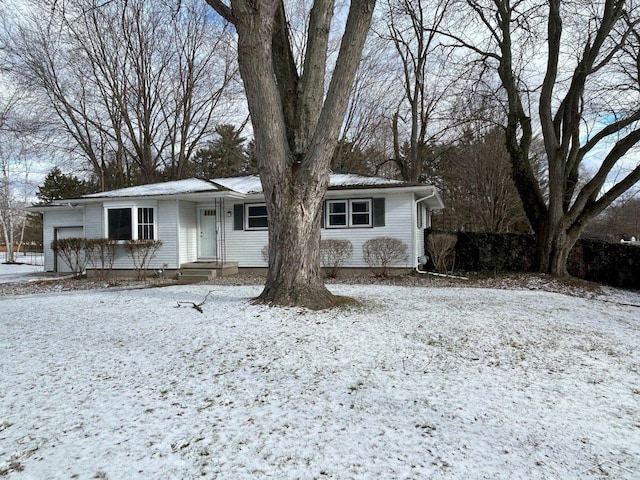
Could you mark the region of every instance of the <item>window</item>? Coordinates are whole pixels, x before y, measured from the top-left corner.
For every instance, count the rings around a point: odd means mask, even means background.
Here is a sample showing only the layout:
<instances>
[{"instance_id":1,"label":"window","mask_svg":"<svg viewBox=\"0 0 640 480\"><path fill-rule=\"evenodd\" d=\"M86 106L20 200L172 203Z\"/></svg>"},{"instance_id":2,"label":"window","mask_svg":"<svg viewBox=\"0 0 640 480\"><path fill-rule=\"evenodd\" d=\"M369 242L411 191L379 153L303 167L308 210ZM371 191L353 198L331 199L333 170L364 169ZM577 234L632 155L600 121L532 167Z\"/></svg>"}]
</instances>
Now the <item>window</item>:
<instances>
[{"instance_id":1,"label":"window","mask_svg":"<svg viewBox=\"0 0 640 480\"><path fill-rule=\"evenodd\" d=\"M329 227L347 227L347 213L348 201L327 201L328 217L328 223L327 221Z\"/></svg>"},{"instance_id":2,"label":"window","mask_svg":"<svg viewBox=\"0 0 640 480\"><path fill-rule=\"evenodd\" d=\"M371 202L370 198L365 200L350 200L351 220L351 226L356 227L367 227L371 226Z\"/></svg>"},{"instance_id":3,"label":"window","mask_svg":"<svg viewBox=\"0 0 640 480\"><path fill-rule=\"evenodd\" d=\"M372 199L351 199L349 200L331 200L327 201L327 228L347 228L372 227Z\"/></svg>"},{"instance_id":4,"label":"window","mask_svg":"<svg viewBox=\"0 0 640 480\"><path fill-rule=\"evenodd\" d=\"M136 208L128 207L121 207L117 208L106 208L107 226L107 237L116 240L132 240L139 239L150 240L155 239L155 208L151 207L140 207Z\"/></svg>"},{"instance_id":5,"label":"window","mask_svg":"<svg viewBox=\"0 0 640 480\"><path fill-rule=\"evenodd\" d=\"M149 207L138 208L138 239L150 240L154 239L154 209Z\"/></svg>"},{"instance_id":6,"label":"window","mask_svg":"<svg viewBox=\"0 0 640 480\"><path fill-rule=\"evenodd\" d=\"M268 221L266 205L264 204L246 204L246 220L247 230L251 230L268 229Z\"/></svg>"},{"instance_id":7,"label":"window","mask_svg":"<svg viewBox=\"0 0 640 480\"><path fill-rule=\"evenodd\" d=\"M132 240L132 208L112 208L108 210L108 238L116 240Z\"/></svg>"}]
</instances>

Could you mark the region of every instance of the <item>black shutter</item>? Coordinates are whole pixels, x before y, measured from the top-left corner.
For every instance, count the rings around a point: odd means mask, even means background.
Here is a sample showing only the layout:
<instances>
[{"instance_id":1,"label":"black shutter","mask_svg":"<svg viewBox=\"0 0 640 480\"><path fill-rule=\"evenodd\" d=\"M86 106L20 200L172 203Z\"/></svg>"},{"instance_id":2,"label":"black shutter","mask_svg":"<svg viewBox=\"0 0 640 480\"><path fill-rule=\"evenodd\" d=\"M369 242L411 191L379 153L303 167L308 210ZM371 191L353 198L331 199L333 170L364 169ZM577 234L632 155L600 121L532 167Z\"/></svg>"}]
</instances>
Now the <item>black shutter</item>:
<instances>
[{"instance_id":1,"label":"black shutter","mask_svg":"<svg viewBox=\"0 0 640 480\"><path fill-rule=\"evenodd\" d=\"M234 204L234 223L233 230L244 230L244 204Z\"/></svg>"},{"instance_id":2,"label":"black shutter","mask_svg":"<svg viewBox=\"0 0 640 480\"><path fill-rule=\"evenodd\" d=\"M373 227L385 227L385 198L373 198Z\"/></svg>"},{"instance_id":3,"label":"black shutter","mask_svg":"<svg viewBox=\"0 0 640 480\"><path fill-rule=\"evenodd\" d=\"M326 202L324 199L321 206L321 228L325 228L325 214L326 216L325 209Z\"/></svg>"}]
</instances>

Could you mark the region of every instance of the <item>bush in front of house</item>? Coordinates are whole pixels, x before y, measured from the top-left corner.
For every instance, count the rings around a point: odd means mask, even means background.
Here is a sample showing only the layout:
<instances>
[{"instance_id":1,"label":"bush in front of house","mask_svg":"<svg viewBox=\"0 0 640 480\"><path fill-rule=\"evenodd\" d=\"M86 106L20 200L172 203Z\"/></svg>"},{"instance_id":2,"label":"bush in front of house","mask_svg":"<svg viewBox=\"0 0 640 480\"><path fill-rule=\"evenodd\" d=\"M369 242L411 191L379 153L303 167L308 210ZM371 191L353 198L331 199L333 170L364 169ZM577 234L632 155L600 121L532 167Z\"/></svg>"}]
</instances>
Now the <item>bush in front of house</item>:
<instances>
[{"instance_id":1,"label":"bush in front of house","mask_svg":"<svg viewBox=\"0 0 640 480\"><path fill-rule=\"evenodd\" d=\"M407 260L407 252L408 248L406 244L397 238L389 237L378 237L366 241L363 245L363 257L365 261L377 276L387 277L390 266Z\"/></svg>"},{"instance_id":2,"label":"bush in front of house","mask_svg":"<svg viewBox=\"0 0 640 480\"><path fill-rule=\"evenodd\" d=\"M86 238L65 238L61 239L53 240L51 244L51 248L62 260L69 268L72 273L77 277L81 276L85 269L89 258L85 253L86 243Z\"/></svg>"},{"instance_id":3,"label":"bush in front of house","mask_svg":"<svg viewBox=\"0 0 640 480\"><path fill-rule=\"evenodd\" d=\"M89 264L94 268L99 278L105 279L112 270L118 244L118 241L106 238L92 238L90 239L85 239L85 249Z\"/></svg>"},{"instance_id":4,"label":"bush in front of house","mask_svg":"<svg viewBox=\"0 0 640 480\"><path fill-rule=\"evenodd\" d=\"M334 279L337 275L338 269L342 267L346 261L352 256L353 246L349 240L343 239L323 239L320 243L320 252L322 265L327 269L327 276Z\"/></svg>"},{"instance_id":5,"label":"bush in front of house","mask_svg":"<svg viewBox=\"0 0 640 480\"><path fill-rule=\"evenodd\" d=\"M427 251L431 257L436 271L441 273L445 273L453 270L455 262L455 249L458 237L454 234L446 233L432 233L427 240Z\"/></svg>"},{"instance_id":6,"label":"bush in front of house","mask_svg":"<svg viewBox=\"0 0 640 480\"><path fill-rule=\"evenodd\" d=\"M162 242L158 240L126 240L123 245L124 250L130 255L137 275L137 280L142 280L151 261L159 249L162 245Z\"/></svg>"}]
</instances>

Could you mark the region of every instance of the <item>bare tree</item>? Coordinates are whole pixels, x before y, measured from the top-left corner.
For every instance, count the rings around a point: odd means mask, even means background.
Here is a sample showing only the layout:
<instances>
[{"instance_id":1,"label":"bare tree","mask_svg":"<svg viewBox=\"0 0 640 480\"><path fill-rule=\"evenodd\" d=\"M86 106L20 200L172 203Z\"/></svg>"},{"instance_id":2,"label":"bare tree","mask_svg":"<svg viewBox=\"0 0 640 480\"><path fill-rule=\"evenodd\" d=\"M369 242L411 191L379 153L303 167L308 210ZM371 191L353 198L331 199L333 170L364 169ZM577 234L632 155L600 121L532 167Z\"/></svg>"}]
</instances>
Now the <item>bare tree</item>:
<instances>
[{"instance_id":1,"label":"bare tree","mask_svg":"<svg viewBox=\"0 0 640 480\"><path fill-rule=\"evenodd\" d=\"M437 139L448 124L440 126L436 115L443 110L451 85L447 78L451 73L439 37L438 31L451 2L450 0L441 0L434 2L423 0L387 0L385 7L385 32L380 32L381 36L392 44L401 68L401 73L396 81L402 93L396 104L391 120L391 126L393 137L393 154L392 161L397 165L401 178L407 181L415 182L419 180L423 171L424 157L429 150L425 146Z\"/></svg>"},{"instance_id":2,"label":"bare tree","mask_svg":"<svg viewBox=\"0 0 640 480\"><path fill-rule=\"evenodd\" d=\"M616 241L623 239L628 240L632 238L640 239L640 196L637 195L638 192L629 192L620 198L600 215L589 225L588 229L592 232L606 235L607 237ZM632 193L636 193L635 197Z\"/></svg>"},{"instance_id":3,"label":"bare tree","mask_svg":"<svg viewBox=\"0 0 640 480\"><path fill-rule=\"evenodd\" d=\"M508 232L527 228L526 218L519 195L511 176L510 158L505 146L504 130L493 129L480 138L470 130L466 130L462 140L452 147L443 146L442 160L440 164L446 208L443 214L446 229L457 230L492 232Z\"/></svg>"},{"instance_id":4,"label":"bare tree","mask_svg":"<svg viewBox=\"0 0 640 480\"><path fill-rule=\"evenodd\" d=\"M506 144L511 159L512 173L528 219L537 237L536 267L539 271L559 275L567 275L566 264L568 253L589 221L640 180L640 162L627 156L640 139L640 93L638 61L640 56L639 13L634 2L620 0L562 2L558 0L543 2L500 0L467 0L463 3L471 16L461 17L448 33L454 44L465 47L479 56L485 67L497 70L505 96L507 105ZM548 196L545 196L532 164L530 150L536 130L542 133L548 165ZM594 174L580 182L581 164L597 161ZM623 164L626 168L617 181L612 181L611 174ZM541 75L535 75L531 66L540 67Z\"/></svg>"},{"instance_id":5,"label":"bare tree","mask_svg":"<svg viewBox=\"0 0 640 480\"><path fill-rule=\"evenodd\" d=\"M340 170L356 173L375 173L376 165L382 162L387 156L386 151L391 149L392 140L388 127L388 111L396 107L397 97L395 93L395 84L396 76L388 74L394 70L393 56L388 54L388 43L372 34L367 41L361 62L354 81L340 140L335 155L337 162L341 166ZM356 169L352 171L348 157L357 152L369 153L380 152L381 158L376 155L368 155L367 165L356 165Z\"/></svg>"},{"instance_id":6,"label":"bare tree","mask_svg":"<svg viewBox=\"0 0 640 480\"><path fill-rule=\"evenodd\" d=\"M61 136L72 151L79 151L89 163L103 190L132 183L146 183L163 178L180 178L187 162L201 140L212 133L216 107L233 78L236 69L225 27L206 20L206 6L197 0L183 1L180 10L163 2L145 2L141 0L80 0L76 2L54 2L50 9L43 10L35 1L19 20L8 44L15 78L38 93L55 115Z\"/></svg>"},{"instance_id":7,"label":"bare tree","mask_svg":"<svg viewBox=\"0 0 640 480\"><path fill-rule=\"evenodd\" d=\"M319 249L321 204L328 185L330 162L339 136L352 86L373 13L375 0L351 0L341 43L329 85L325 91L329 39L335 4L332 0L315 0L310 10L303 64L297 66L292 50L283 0L231 0L230 6L219 0L206 0L222 17L234 24L238 35L238 60L254 129L256 154L269 217L269 267L265 287L259 299L268 304L296 304L316 308L335 306L337 299L326 288L321 274Z\"/></svg>"},{"instance_id":8,"label":"bare tree","mask_svg":"<svg viewBox=\"0 0 640 480\"><path fill-rule=\"evenodd\" d=\"M29 137L36 125L24 118L19 111L19 104L23 100L19 94L15 92L3 95L0 91L0 229L6 250L6 263L15 263L15 250L22 242L26 225L27 217L24 208L27 204L28 193L30 189L29 178L32 161L31 155L34 150L29 148L35 143Z\"/></svg>"}]
</instances>

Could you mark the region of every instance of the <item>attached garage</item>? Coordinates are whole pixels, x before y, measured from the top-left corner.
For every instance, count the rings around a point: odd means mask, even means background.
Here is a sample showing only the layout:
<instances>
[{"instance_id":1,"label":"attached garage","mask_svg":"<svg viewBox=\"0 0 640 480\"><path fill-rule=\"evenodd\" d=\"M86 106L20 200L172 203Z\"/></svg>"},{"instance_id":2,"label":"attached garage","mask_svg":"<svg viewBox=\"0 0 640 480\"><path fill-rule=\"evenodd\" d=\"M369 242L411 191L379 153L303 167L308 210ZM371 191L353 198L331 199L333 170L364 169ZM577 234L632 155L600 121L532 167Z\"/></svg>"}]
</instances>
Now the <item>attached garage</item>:
<instances>
[{"instance_id":1,"label":"attached garage","mask_svg":"<svg viewBox=\"0 0 640 480\"><path fill-rule=\"evenodd\" d=\"M84 228L81 226L65 227L54 227L54 240L60 240L70 238L80 238L84 237ZM54 271L59 272L72 273L70 268L59 255L55 255L54 262Z\"/></svg>"}]
</instances>

